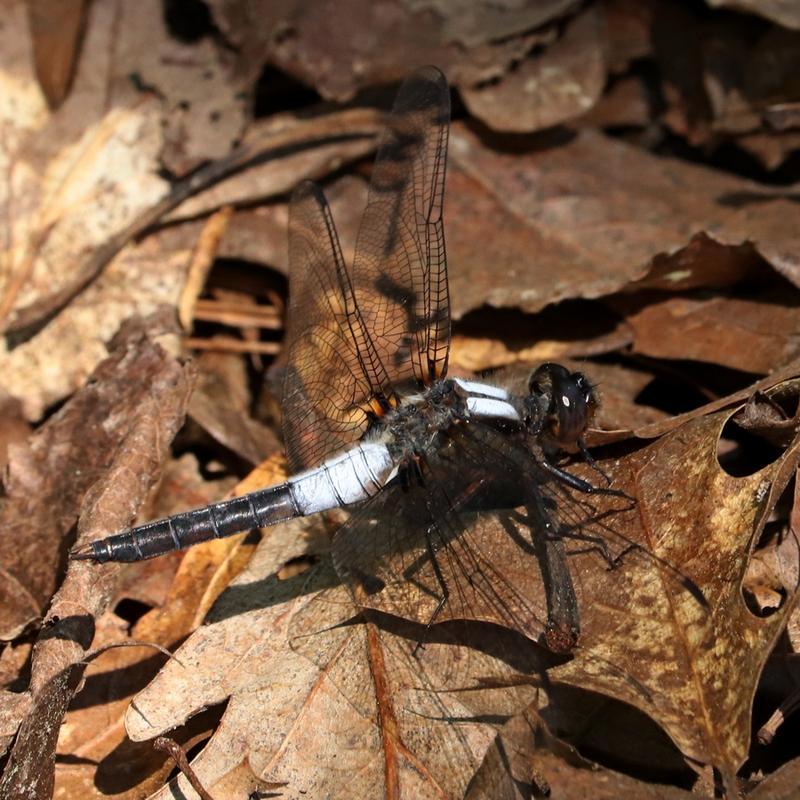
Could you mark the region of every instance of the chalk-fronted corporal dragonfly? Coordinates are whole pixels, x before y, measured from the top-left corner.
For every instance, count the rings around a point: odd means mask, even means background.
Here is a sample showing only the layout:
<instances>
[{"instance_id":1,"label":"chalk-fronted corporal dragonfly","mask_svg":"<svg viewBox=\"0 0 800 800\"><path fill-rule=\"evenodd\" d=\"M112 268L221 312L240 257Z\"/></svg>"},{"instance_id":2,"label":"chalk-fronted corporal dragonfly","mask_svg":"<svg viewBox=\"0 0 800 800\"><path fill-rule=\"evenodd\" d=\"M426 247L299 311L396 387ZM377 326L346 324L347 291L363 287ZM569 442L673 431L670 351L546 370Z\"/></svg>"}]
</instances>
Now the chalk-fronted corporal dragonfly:
<instances>
[{"instance_id":1,"label":"chalk-fronted corporal dragonfly","mask_svg":"<svg viewBox=\"0 0 800 800\"><path fill-rule=\"evenodd\" d=\"M596 405L595 391L583 374L549 362L531 373L526 392L516 394L493 384L447 376L450 335L450 311L442 214L450 108L447 80L432 66L414 73L401 87L378 150L352 268L345 264L331 214L320 188L307 181L294 190L289 210L290 294L287 336L288 359L283 396L285 443L292 477L282 484L142 525L78 548L72 558L125 562L150 558L209 539L345 506L354 512L333 537L333 558L341 578L354 585L359 604L431 625L448 609L448 616L482 616L479 609L492 606L492 618L517 629L527 628L524 593L503 578L503 569L474 537L464 538L460 513L526 507L530 540L519 542L518 559L541 573L549 597L545 641L552 650L569 650L579 633L577 602L564 556L551 486L583 493L621 493L595 486L561 467L556 457L563 448L587 452L582 440Z\"/></svg>"}]
</instances>

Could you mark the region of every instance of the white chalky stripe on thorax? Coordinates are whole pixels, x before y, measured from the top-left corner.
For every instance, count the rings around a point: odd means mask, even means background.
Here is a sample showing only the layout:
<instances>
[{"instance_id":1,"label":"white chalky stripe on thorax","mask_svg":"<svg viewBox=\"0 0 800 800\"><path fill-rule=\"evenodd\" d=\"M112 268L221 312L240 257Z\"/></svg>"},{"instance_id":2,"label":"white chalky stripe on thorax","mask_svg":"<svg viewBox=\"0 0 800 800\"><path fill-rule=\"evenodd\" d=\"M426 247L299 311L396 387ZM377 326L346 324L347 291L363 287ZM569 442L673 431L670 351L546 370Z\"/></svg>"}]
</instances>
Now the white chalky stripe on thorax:
<instances>
[{"instance_id":1,"label":"white chalky stripe on thorax","mask_svg":"<svg viewBox=\"0 0 800 800\"><path fill-rule=\"evenodd\" d=\"M453 378L453 382L466 392L473 395L481 395L485 397L494 397L503 400L508 399L508 393L506 389L496 386L479 382L466 380L461 378Z\"/></svg>"},{"instance_id":2,"label":"white chalky stripe on thorax","mask_svg":"<svg viewBox=\"0 0 800 800\"><path fill-rule=\"evenodd\" d=\"M495 399L486 397L467 397L467 407L470 413L476 416L498 418L506 418L520 422L520 417L517 411L510 403Z\"/></svg>"}]
</instances>

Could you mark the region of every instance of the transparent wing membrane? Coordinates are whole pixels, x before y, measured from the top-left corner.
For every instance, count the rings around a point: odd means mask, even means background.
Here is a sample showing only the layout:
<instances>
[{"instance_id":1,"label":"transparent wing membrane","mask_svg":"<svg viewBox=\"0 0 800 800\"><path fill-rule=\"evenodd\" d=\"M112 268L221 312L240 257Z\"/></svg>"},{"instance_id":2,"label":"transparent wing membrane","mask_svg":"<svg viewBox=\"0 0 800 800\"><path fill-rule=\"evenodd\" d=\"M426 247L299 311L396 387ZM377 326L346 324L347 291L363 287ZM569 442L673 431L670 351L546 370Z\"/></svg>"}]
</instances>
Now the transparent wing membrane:
<instances>
[{"instance_id":1,"label":"transparent wing membrane","mask_svg":"<svg viewBox=\"0 0 800 800\"><path fill-rule=\"evenodd\" d=\"M449 306L442 214L450 98L444 76L434 68L423 68L410 77L400 89L376 157L367 206L360 227L352 273L344 263L331 214L319 188L304 182L292 196L290 216L290 298L287 339L289 357L284 392L284 430L291 471L318 465L328 457L359 440L368 425L370 414L381 414L396 403L395 387L411 379L424 386L445 373L449 343Z\"/></svg>"}]
</instances>

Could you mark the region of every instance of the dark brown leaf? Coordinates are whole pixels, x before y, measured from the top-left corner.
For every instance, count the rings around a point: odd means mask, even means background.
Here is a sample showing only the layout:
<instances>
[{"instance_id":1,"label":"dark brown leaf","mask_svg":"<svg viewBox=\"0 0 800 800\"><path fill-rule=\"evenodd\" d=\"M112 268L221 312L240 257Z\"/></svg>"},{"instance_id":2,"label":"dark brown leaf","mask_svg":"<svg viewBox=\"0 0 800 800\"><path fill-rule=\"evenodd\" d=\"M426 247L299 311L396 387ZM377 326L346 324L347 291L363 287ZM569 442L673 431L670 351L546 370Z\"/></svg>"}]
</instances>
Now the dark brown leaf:
<instances>
[{"instance_id":1,"label":"dark brown leaf","mask_svg":"<svg viewBox=\"0 0 800 800\"><path fill-rule=\"evenodd\" d=\"M535 3L497 2L472 3L454 12L451 4L438 2L420 5L394 0L377 5L366 0L327 0L310 4L295 1L248 3L245 8L238 2L209 2L216 23L227 39L239 49L241 69L255 77L263 66L265 53L273 64L314 88L326 99L348 101L362 88L401 80L415 65L436 63L458 83L459 70L474 78L476 69L490 72L507 68L516 53L516 48L496 46L497 42L510 41L566 14L574 4L568 0L544 0Z\"/></svg>"},{"instance_id":2,"label":"dark brown leaf","mask_svg":"<svg viewBox=\"0 0 800 800\"><path fill-rule=\"evenodd\" d=\"M785 290L753 293L748 297L673 297L640 304L638 311L634 307L625 317L634 334L632 351L654 358L691 359L713 363L749 372L766 374L789 363L800 356L800 295L793 297Z\"/></svg>"},{"instance_id":3,"label":"dark brown leaf","mask_svg":"<svg viewBox=\"0 0 800 800\"><path fill-rule=\"evenodd\" d=\"M183 420L191 387L191 372L147 338L147 332L155 321L132 320L114 340L112 355L98 367L92 383L61 411L61 438L57 443L61 458L73 458L89 441L104 446L103 458L87 471L89 483L80 485L81 497L74 485L70 490L75 513L80 502L81 515L78 527L80 537L92 538L128 526L146 496L153 475L164 458L168 445ZM49 799L53 791L56 743L66 709L83 675L83 659L93 638L95 617L101 613L111 598L118 566L98 573L91 564L72 562L62 585L54 597L34 650L30 687L32 706L22 723L0 783L0 796ZM74 426L79 409L95 427L110 426L102 443L91 428L82 431ZM20 531L27 537L18 541L31 556L36 542L29 531ZM40 493L37 498L51 514L57 502ZM110 392L120 404L108 406ZM66 432L81 433L83 438L68 437Z\"/></svg>"},{"instance_id":4,"label":"dark brown leaf","mask_svg":"<svg viewBox=\"0 0 800 800\"><path fill-rule=\"evenodd\" d=\"M595 104L605 84L606 78L604 20L596 4L585 9L567 25L562 34L538 53L517 61L513 70L477 87L465 86L460 90L465 103L471 113L491 129L512 133L523 133L537 131L577 117L586 112Z\"/></svg>"},{"instance_id":5,"label":"dark brown leaf","mask_svg":"<svg viewBox=\"0 0 800 800\"><path fill-rule=\"evenodd\" d=\"M128 324L113 342L111 355L97 367L87 386L79 392L23 445L13 448L5 483L6 496L0 508L0 518L5 534L0 540L0 563L3 569L0 584L0 638L13 639L26 627L41 617L56 587L64 553L89 489L105 474L138 421L138 413L169 365L170 359L158 346L148 342L148 331L155 329L162 334L172 322L168 313ZM136 509L126 502L131 522Z\"/></svg>"},{"instance_id":6,"label":"dark brown leaf","mask_svg":"<svg viewBox=\"0 0 800 800\"><path fill-rule=\"evenodd\" d=\"M684 281L687 261L703 275L702 260L684 258L682 248L689 246L695 252L708 251L708 237L724 247L754 241L757 253L797 286L800 282L800 242L792 220L796 205L787 199L763 194L754 184L716 171L648 153L587 130L560 139L551 134L534 146L493 150L467 129L455 125L451 135L452 167L448 175L447 236L451 261L460 265L450 280L455 317L484 303L536 311L553 302L575 297L594 298L614 292L643 277L654 264L659 274ZM751 259L720 259L738 277ZM691 237L705 231L706 240Z\"/></svg>"}]
</instances>

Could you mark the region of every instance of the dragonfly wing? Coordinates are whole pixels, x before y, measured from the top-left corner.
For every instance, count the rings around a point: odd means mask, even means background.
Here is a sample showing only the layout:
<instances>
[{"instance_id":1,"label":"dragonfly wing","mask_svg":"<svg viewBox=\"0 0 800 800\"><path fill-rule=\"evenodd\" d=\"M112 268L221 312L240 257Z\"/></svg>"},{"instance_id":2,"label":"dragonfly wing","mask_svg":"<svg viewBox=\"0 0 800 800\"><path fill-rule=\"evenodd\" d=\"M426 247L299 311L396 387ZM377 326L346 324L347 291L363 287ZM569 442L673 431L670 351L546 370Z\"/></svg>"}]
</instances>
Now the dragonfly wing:
<instances>
[{"instance_id":1,"label":"dragonfly wing","mask_svg":"<svg viewBox=\"0 0 800 800\"><path fill-rule=\"evenodd\" d=\"M401 87L379 147L367 205L360 227L352 275L345 265L330 211L319 188L309 182L299 185L290 203L290 300L287 335L288 363L284 389L284 430L291 471L317 466L330 456L359 440L368 426L370 413L379 415L396 403L395 387L410 377L424 384L445 373L449 343L449 303L442 222L442 209L449 115L449 94L444 76L432 66L415 72Z\"/></svg>"},{"instance_id":2,"label":"dragonfly wing","mask_svg":"<svg viewBox=\"0 0 800 800\"><path fill-rule=\"evenodd\" d=\"M290 205L289 245L290 257L290 299L287 336L288 361L283 394L284 433L290 469L294 472L319 465L328 457L358 441L367 427L370 403L383 402L384 393L390 390L386 373L381 364L359 311L329 208L319 187L310 182L303 182L293 193Z\"/></svg>"},{"instance_id":3,"label":"dragonfly wing","mask_svg":"<svg viewBox=\"0 0 800 800\"><path fill-rule=\"evenodd\" d=\"M442 215L451 100L444 75L432 66L415 71L401 86L376 157L367 206L358 234L353 274L354 286L367 324L393 385L413 379L425 386L446 373L449 348L450 318L445 246Z\"/></svg>"},{"instance_id":4,"label":"dragonfly wing","mask_svg":"<svg viewBox=\"0 0 800 800\"><path fill-rule=\"evenodd\" d=\"M355 587L356 600L362 607L394 615L423 625L453 619L493 622L535 638L547 628L547 603L540 582L530 580L540 567L536 537L544 535L544 529L529 530L540 523L510 509L524 504L519 472L508 446L489 451L484 440L473 435L482 426L475 424L453 433L446 446L426 459L422 484L404 487L399 479L358 509L333 537L333 556L339 574ZM524 454L517 448L520 460Z\"/></svg>"}]
</instances>

